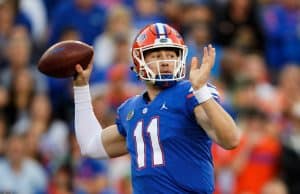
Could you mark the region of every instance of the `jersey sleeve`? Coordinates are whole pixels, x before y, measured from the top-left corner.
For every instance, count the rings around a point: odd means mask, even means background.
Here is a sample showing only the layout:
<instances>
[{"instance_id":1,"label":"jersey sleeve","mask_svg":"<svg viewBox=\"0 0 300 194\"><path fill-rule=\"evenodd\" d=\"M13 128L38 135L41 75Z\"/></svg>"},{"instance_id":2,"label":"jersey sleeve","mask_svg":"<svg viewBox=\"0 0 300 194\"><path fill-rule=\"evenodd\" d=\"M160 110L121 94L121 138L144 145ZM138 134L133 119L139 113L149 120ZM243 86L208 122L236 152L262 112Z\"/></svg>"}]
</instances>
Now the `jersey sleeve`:
<instances>
[{"instance_id":1,"label":"jersey sleeve","mask_svg":"<svg viewBox=\"0 0 300 194\"><path fill-rule=\"evenodd\" d=\"M194 95L192 86L191 85L187 95L186 96L186 103L189 114L193 115L194 108L199 105L199 103Z\"/></svg>"}]
</instances>

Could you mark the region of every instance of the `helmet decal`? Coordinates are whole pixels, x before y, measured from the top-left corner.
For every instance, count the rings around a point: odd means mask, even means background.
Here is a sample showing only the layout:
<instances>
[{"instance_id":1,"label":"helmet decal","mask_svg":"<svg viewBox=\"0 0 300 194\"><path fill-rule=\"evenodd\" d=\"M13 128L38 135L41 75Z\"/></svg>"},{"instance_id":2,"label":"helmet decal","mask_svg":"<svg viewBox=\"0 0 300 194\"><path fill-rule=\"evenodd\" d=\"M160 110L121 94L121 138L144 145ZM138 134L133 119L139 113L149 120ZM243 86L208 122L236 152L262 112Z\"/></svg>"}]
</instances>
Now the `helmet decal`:
<instances>
[{"instance_id":1,"label":"helmet decal","mask_svg":"<svg viewBox=\"0 0 300 194\"><path fill-rule=\"evenodd\" d=\"M167 38L168 34L167 36L167 31L165 25L161 23L156 23L155 25L157 36L157 38Z\"/></svg>"},{"instance_id":2,"label":"helmet decal","mask_svg":"<svg viewBox=\"0 0 300 194\"><path fill-rule=\"evenodd\" d=\"M138 36L136 41L140 43L141 43L147 39L147 35L145 33L141 34L140 36Z\"/></svg>"}]
</instances>

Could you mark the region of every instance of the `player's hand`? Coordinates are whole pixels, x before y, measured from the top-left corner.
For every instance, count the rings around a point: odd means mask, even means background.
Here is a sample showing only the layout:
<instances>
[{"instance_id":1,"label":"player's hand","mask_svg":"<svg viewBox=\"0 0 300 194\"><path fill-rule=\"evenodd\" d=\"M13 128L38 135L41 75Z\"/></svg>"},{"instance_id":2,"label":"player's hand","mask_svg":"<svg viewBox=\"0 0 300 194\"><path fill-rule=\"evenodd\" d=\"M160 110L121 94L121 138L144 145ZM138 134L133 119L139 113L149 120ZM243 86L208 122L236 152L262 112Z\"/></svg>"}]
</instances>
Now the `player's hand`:
<instances>
[{"instance_id":1,"label":"player's hand","mask_svg":"<svg viewBox=\"0 0 300 194\"><path fill-rule=\"evenodd\" d=\"M202 62L200 68L198 66L198 59L195 57L192 58L190 73L190 78L189 78L194 89L197 90L199 89L206 84L209 79L210 73L215 61L215 47L214 49L210 43L208 47L204 47L203 52Z\"/></svg>"},{"instance_id":2,"label":"player's hand","mask_svg":"<svg viewBox=\"0 0 300 194\"><path fill-rule=\"evenodd\" d=\"M75 69L77 73L74 77L73 80L73 85L76 86L81 86L88 85L89 81L93 66L93 60L92 58L86 69L84 70L80 64L77 64L75 67Z\"/></svg>"}]
</instances>

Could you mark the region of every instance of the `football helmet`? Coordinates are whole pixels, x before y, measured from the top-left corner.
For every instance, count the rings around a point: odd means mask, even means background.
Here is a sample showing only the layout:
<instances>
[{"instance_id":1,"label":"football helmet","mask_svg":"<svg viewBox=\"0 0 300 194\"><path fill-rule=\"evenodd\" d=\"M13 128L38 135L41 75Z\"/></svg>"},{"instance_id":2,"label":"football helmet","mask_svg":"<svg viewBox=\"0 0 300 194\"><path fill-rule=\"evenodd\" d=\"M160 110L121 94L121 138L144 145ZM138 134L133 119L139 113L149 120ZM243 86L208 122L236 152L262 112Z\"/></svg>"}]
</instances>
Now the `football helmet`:
<instances>
[{"instance_id":1,"label":"football helmet","mask_svg":"<svg viewBox=\"0 0 300 194\"><path fill-rule=\"evenodd\" d=\"M156 85L162 85L169 86L173 83L184 78L186 69L185 66L187 54L187 47L184 43L183 39L179 33L173 28L166 24L160 23L155 23L147 26L140 31L136 37L133 44L132 51L132 56L134 64L133 70L138 74L139 78L143 80L148 81ZM145 63L145 52L148 52L154 49L159 49L163 49L176 51L177 57L176 59L169 60L160 60L152 61L149 63ZM171 63L174 65L174 69L172 73L166 74L160 72L160 65L163 63ZM150 65L154 66L158 69L156 74L151 70Z\"/></svg>"}]
</instances>

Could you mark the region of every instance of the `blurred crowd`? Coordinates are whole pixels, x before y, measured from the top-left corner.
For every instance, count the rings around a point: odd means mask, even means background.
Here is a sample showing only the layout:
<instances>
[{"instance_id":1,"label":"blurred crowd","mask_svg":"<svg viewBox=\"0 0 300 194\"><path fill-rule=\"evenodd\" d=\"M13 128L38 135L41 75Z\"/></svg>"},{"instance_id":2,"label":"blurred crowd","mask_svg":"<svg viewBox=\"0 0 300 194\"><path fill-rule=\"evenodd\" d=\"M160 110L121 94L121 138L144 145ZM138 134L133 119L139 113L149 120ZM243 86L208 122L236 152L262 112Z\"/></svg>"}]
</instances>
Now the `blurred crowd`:
<instances>
[{"instance_id":1,"label":"blurred crowd","mask_svg":"<svg viewBox=\"0 0 300 194\"><path fill-rule=\"evenodd\" d=\"M74 133L72 79L56 79L44 76L36 68L40 56L50 45L63 40L80 40L94 46L94 67L90 83L95 115L103 127L113 124L117 107L127 98L137 94L144 89L143 85L130 69L132 63L130 54L131 44L136 32L145 25L156 22L165 22L176 28L183 36L189 49L188 66L193 55L201 58L203 46L212 43L217 52L216 62L211 75L211 82L216 85L221 96L221 104L234 118L243 135L241 145L235 150L227 151L214 144L212 148L216 173L216 194L300 194L300 0L101 0L0 0L0 192L12 192L24 194L53 194L84 193L126 194L131 193L130 161L128 156L105 161L95 160L81 157Z\"/></svg>"}]
</instances>

